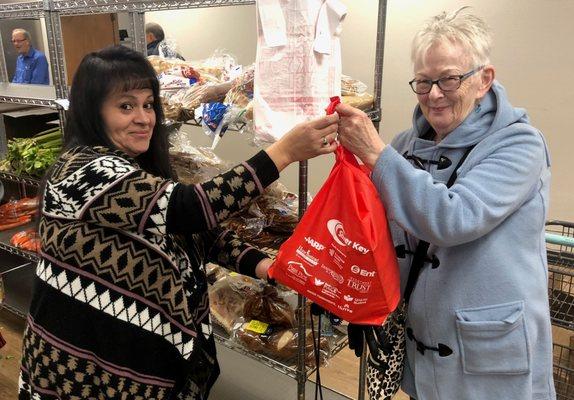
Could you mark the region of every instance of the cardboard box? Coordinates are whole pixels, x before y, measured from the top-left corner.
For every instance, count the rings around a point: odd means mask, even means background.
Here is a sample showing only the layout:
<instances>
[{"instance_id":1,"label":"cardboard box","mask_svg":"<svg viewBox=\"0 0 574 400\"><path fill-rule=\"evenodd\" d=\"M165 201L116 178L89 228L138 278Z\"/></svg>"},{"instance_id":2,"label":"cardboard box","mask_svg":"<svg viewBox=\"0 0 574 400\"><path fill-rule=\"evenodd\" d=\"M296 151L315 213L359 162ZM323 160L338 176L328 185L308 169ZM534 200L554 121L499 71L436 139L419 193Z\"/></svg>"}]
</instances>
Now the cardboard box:
<instances>
[{"instance_id":1,"label":"cardboard box","mask_svg":"<svg viewBox=\"0 0 574 400\"><path fill-rule=\"evenodd\" d=\"M57 110L46 107L28 106L23 106L10 109L6 104L1 104L0 111L0 157L4 159L7 149L7 143L9 139L19 137L30 137L37 133L53 127L50 121L57 120L58 116Z\"/></svg>"}]
</instances>

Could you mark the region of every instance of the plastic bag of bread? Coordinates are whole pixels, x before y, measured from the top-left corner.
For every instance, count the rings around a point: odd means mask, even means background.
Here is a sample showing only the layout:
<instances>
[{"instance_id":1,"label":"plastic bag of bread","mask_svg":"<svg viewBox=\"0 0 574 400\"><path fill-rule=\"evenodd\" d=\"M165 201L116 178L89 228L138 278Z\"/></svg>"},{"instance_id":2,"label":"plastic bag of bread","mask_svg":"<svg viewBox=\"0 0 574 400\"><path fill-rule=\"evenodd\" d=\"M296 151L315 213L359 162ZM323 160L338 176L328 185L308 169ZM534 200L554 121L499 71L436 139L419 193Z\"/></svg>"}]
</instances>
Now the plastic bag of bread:
<instances>
[{"instance_id":1,"label":"plastic bag of bread","mask_svg":"<svg viewBox=\"0 0 574 400\"><path fill-rule=\"evenodd\" d=\"M296 326L295 313L289 304L279 296L278 289L270 285L266 285L261 292L257 292L248 296L245 302L243 310L243 316L246 321L255 320L261 321L277 327L292 328Z\"/></svg>"},{"instance_id":2,"label":"plastic bag of bread","mask_svg":"<svg viewBox=\"0 0 574 400\"><path fill-rule=\"evenodd\" d=\"M341 75L341 96L354 96L361 95L367 91L367 87L364 83L359 80L350 77L346 75Z\"/></svg>"},{"instance_id":3,"label":"plastic bag of bread","mask_svg":"<svg viewBox=\"0 0 574 400\"><path fill-rule=\"evenodd\" d=\"M238 342L251 351L267 356L275 360L292 364L296 363L298 351L298 331L296 328L288 329L281 329L253 319L252 321L241 324L234 334ZM316 363L315 358L313 335L311 329L306 330L305 362L307 366L314 367ZM325 366L330 353L330 348L328 338L322 337L319 344L320 365Z\"/></svg>"},{"instance_id":4,"label":"plastic bag of bread","mask_svg":"<svg viewBox=\"0 0 574 400\"><path fill-rule=\"evenodd\" d=\"M225 268L213 263L206 263L206 277L209 284L212 285L221 279L225 279L230 275L230 271Z\"/></svg>"},{"instance_id":5,"label":"plastic bag of bread","mask_svg":"<svg viewBox=\"0 0 574 400\"><path fill-rule=\"evenodd\" d=\"M159 56L152 55L147 57L148 61L150 62L157 74L163 73L173 69L177 67L181 66L185 67L189 65L186 61L176 58L167 58Z\"/></svg>"},{"instance_id":6,"label":"plastic bag of bread","mask_svg":"<svg viewBox=\"0 0 574 400\"><path fill-rule=\"evenodd\" d=\"M227 94L224 102L228 104L232 104L240 108L245 109L253 98L254 84L254 64L244 70L242 74L234 80L231 88Z\"/></svg>"},{"instance_id":7,"label":"plastic bag of bread","mask_svg":"<svg viewBox=\"0 0 574 400\"><path fill-rule=\"evenodd\" d=\"M364 111L369 110L373 108L374 98L371 94L365 93L361 95L351 96L342 96L341 101L346 104Z\"/></svg>"},{"instance_id":8,"label":"plastic bag of bread","mask_svg":"<svg viewBox=\"0 0 574 400\"><path fill-rule=\"evenodd\" d=\"M260 292L262 283L252 278L236 273L232 273L226 277L215 282L208 290L209 294L210 308L211 314L215 323L225 329L227 333L231 334L236 323L243 321L243 311L247 298L254 296L256 292Z\"/></svg>"}]
</instances>

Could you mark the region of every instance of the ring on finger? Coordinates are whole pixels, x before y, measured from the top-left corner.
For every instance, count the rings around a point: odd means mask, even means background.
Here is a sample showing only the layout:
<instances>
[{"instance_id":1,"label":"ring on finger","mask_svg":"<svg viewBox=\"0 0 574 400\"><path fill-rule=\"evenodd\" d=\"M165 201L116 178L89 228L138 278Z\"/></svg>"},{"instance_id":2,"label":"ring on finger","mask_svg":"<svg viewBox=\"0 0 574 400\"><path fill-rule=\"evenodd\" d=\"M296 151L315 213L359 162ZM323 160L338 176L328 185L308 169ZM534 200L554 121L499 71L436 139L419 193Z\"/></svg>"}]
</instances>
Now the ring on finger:
<instances>
[{"instance_id":1,"label":"ring on finger","mask_svg":"<svg viewBox=\"0 0 574 400\"><path fill-rule=\"evenodd\" d=\"M322 139L322 144L323 146L327 146L328 145L327 136L324 136Z\"/></svg>"}]
</instances>

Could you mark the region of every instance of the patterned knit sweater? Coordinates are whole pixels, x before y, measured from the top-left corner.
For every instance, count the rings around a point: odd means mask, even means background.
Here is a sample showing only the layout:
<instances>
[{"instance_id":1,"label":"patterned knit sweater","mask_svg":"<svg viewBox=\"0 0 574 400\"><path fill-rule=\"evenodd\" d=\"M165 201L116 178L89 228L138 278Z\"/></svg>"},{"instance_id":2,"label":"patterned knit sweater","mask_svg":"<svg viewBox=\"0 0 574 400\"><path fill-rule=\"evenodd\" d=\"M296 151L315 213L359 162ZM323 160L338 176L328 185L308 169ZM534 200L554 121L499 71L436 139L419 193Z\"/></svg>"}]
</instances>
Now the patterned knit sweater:
<instances>
[{"instance_id":1,"label":"patterned knit sweater","mask_svg":"<svg viewBox=\"0 0 574 400\"><path fill-rule=\"evenodd\" d=\"M39 229L42 242L41 259L38 264L32 303L24 336L19 399L205 399L219 372L209 320L209 308L204 262L213 261L242 273L254 276L254 267L265 255L242 242L231 232L217 228L219 223L247 204L279 175L275 166L264 151L207 183L188 186L150 175L123 153L100 147L77 147L64 154L56 164L46 183Z\"/></svg>"}]
</instances>

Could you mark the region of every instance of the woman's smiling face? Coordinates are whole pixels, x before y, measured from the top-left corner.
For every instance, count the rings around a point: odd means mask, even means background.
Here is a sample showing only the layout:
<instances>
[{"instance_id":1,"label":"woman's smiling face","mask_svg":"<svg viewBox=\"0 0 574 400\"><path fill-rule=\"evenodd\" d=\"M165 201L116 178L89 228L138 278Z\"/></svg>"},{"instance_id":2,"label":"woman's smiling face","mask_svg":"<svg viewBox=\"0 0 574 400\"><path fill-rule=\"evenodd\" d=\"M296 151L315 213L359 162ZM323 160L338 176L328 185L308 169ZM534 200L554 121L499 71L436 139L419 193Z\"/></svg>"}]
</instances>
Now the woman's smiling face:
<instances>
[{"instance_id":1,"label":"woman's smiling face","mask_svg":"<svg viewBox=\"0 0 574 400\"><path fill-rule=\"evenodd\" d=\"M147 151L149 147L150 142L156 122L156 117L153 105L154 97L151 89L133 89L126 92L119 92L110 94L103 103L101 113L106 131L106 134L115 147L132 157L135 157Z\"/></svg>"},{"instance_id":2,"label":"woman's smiling face","mask_svg":"<svg viewBox=\"0 0 574 400\"><path fill-rule=\"evenodd\" d=\"M461 86L455 91L444 92L435 83L428 94L417 94L418 101L423 114L429 123L436 132L439 139L443 138L459 126L471 112L480 98L484 95L485 91L481 89L481 71L477 72L461 82ZM414 66L415 79L419 80L426 79L434 80L448 76L463 75L476 67L471 64L461 45L454 43L441 43L433 44L424 55L418 59Z\"/></svg>"}]
</instances>

